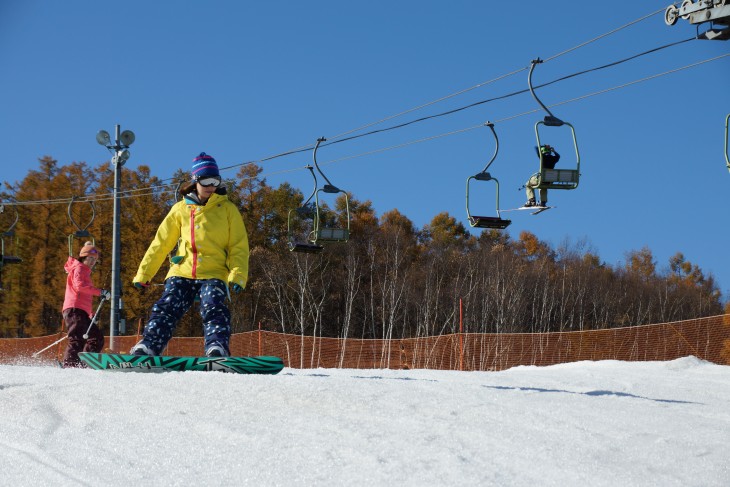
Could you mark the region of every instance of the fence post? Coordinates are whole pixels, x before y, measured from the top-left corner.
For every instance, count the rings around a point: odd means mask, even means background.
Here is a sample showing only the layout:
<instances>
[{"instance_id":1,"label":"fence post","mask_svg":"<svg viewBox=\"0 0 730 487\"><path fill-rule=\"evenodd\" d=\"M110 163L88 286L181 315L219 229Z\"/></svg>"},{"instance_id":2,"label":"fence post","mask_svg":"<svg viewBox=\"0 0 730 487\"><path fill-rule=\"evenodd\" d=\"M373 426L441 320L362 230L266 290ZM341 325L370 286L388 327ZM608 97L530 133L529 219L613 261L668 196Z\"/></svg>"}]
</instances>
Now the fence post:
<instances>
[{"instance_id":1,"label":"fence post","mask_svg":"<svg viewBox=\"0 0 730 487\"><path fill-rule=\"evenodd\" d=\"M459 330L460 346L459 369L461 371L463 371L463 352L464 354L463 347L463 309L462 300L460 297L459 304L459 323L460 327Z\"/></svg>"},{"instance_id":2,"label":"fence post","mask_svg":"<svg viewBox=\"0 0 730 487\"><path fill-rule=\"evenodd\" d=\"M262 338L261 323L259 320L258 325L258 355L261 356L262 354Z\"/></svg>"}]
</instances>

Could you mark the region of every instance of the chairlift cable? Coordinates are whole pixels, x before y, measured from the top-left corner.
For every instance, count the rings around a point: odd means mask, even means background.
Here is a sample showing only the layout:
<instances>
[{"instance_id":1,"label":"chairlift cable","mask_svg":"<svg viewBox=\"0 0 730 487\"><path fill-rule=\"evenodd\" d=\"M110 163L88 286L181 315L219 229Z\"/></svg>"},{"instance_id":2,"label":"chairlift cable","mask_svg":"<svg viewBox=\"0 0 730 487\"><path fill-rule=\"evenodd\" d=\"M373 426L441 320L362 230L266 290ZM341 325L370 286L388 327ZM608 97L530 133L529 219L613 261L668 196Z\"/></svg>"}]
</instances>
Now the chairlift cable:
<instances>
[{"instance_id":1,"label":"chairlift cable","mask_svg":"<svg viewBox=\"0 0 730 487\"><path fill-rule=\"evenodd\" d=\"M570 99L554 103L546 106L551 108L579 101L595 96L600 95L646 81L650 80L691 68L726 57L730 56L730 53L701 61L695 63L646 77L616 86ZM327 165L342 162L353 159L376 154L405 147L416 144L463 133L484 127L483 123L476 125L407 142L358 154L348 156L328 161L321 162L320 165ZM541 107L496 120L492 123L498 124L542 111Z\"/></svg>"},{"instance_id":2,"label":"chairlift cable","mask_svg":"<svg viewBox=\"0 0 730 487\"><path fill-rule=\"evenodd\" d=\"M546 106L551 108L583 100L595 96L603 94L656 78L671 74L730 56L730 52L722 55L711 58L688 65L646 77L616 86L570 99L554 103ZM407 142L354 155L347 156L329 161L321 162L320 165L327 165L400 148L415 144L462 133L484 127L483 123L476 125L464 128ZM542 111L542 108L537 108L514 115L492 121L495 125L501 123Z\"/></svg>"},{"instance_id":3,"label":"chairlift cable","mask_svg":"<svg viewBox=\"0 0 730 487\"><path fill-rule=\"evenodd\" d=\"M691 37L689 38L664 45L639 53L624 59L593 68L567 75L534 87L535 88L541 88L575 77L591 72L596 71L615 66L651 53L655 52L684 43L691 41L696 40L696 37ZM547 60L543 60L545 63Z\"/></svg>"},{"instance_id":4,"label":"chairlift cable","mask_svg":"<svg viewBox=\"0 0 730 487\"><path fill-rule=\"evenodd\" d=\"M492 79L461 90L415 107L367 124L334 136L328 137L332 141L343 137L401 116L421 109L468 92L519 73L530 68L528 67L523 67ZM662 8L596 37L549 57L545 59L546 62L555 59L620 31L666 10Z\"/></svg>"},{"instance_id":5,"label":"chairlift cable","mask_svg":"<svg viewBox=\"0 0 730 487\"><path fill-rule=\"evenodd\" d=\"M351 134L382 123L384 122L438 103L492 83L519 73L529 68L523 67L495 78L445 96L440 98L401 112L367 124L340 134L330 137L330 140L338 139Z\"/></svg>"},{"instance_id":6,"label":"chairlift cable","mask_svg":"<svg viewBox=\"0 0 730 487\"><path fill-rule=\"evenodd\" d=\"M577 97L548 105L550 108L578 101L613 91L670 74L695 67L730 56L728 53L636 80L616 86ZM482 124L477 125L387 147L320 163L324 165L335 163L391 150L473 130L484 126ZM5 206L24 206L58 204L68 204L71 199L67 197L57 199L5 202ZM495 120L494 123L501 123L540 111L540 109L535 109ZM311 150L313 146L281 153L258 160L260 161L270 160L287 155ZM78 201L85 201L89 199L100 201L113 199L113 195L89 195L80 197ZM304 170L304 166L296 167L263 174L256 177L265 177L275 174L294 172ZM487 102L508 97L527 92L529 88L478 103L483 104ZM150 190L150 192L143 195L152 194L159 190L164 192L170 190L162 190L156 187L138 188L127 192ZM253 161L242 164L226 167L228 169L258 162ZM539 88L559 81L554 80L535 87ZM345 141L343 139L322 145L328 145ZM462 110L473 105L457 109ZM441 115L437 114L428 118ZM122 196L126 197L137 197L135 196ZM602 69L599 67L592 70ZM651 51L656 51L658 47Z\"/></svg>"},{"instance_id":7,"label":"chairlift cable","mask_svg":"<svg viewBox=\"0 0 730 487\"><path fill-rule=\"evenodd\" d=\"M375 130L361 134L328 142L321 146L326 146L348 141L383 132L390 131L431 119L438 118L491 102L509 98L521 94L529 92L529 89L523 89L477 102L440 113L423 117L393 126ZM657 47L648 50L617 61L567 75L536 86L533 88L541 88L584 74L615 66L646 55L693 40L696 38L693 37L677 41ZM226 170L267 161L286 156L313 150L314 146L307 145L252 161L223 167L219 170ZM54 202L66 204L70 199L65 198ZM46 204L55 200L38 202L38 204ZM525 68L509 74L520 72L529 68ZM166 181L174 179L169 178L160 181ZM28 202L25 204L32 204L35 202Z\"/></svg>"},{"instance_id":8,"label":"chairlift cable","mask_svg":"<svg viewBox=\"0 0 730 487\"><path fill-rule=\"evenodd\" d=\"M688 69L729 56L730 56L730 53L726 53L715 57L700 61L687 65L660 73L629 82L609 88L559 102L549 105L550 108L582 100L591 97L620 89L636 84ZM515 118L529 113L533 113L540 110L535 110L521 114L509 117L499 120L501 122Z\"/></svg>"},{"instance_id":9,"label":"chairlift cable","mask_svg":"<svg viewBox=\"0 0 730 487\"><path fill-rule=\"evenodd\" d=\"M573 47L547 58L544 60L545 62L550 61L587 45L608 36L613 34L630 26L634 24L638 23L651 17L657 14L665 11L665 7L641 17L622 26Z\"/></svg>"},{"instance_id":10,"label":"chairlift cable","mask_svg":"<svg viewBox=\"0 0 730 487\"><path fill-rule=\"evenodd\" d=\"M529 92L529 89L523 89L506 94L477 102L433 115L426 116L413 120L389 127L378 129L361 134L352 136L327 143L322 145L325 146L340 143L375 134L402 128L416 123L449 115L471 108L495 101L509 98L521 94ZM541 88L571 78L584 74L621 64L648 54L686 42L696 39L692 37L687 39L671 43L648 50L614 62L575 73L535 86L534 88Z\"/></svg>"}]
</instances>

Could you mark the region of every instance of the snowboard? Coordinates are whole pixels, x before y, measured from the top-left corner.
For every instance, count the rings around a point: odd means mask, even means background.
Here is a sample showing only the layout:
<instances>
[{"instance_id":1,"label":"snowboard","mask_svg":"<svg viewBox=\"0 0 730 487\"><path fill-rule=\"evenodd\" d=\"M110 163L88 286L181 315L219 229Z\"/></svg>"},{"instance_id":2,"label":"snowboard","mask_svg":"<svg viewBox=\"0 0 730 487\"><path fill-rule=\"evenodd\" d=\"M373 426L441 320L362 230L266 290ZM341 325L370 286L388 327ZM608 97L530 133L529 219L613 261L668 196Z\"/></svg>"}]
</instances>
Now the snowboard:
<instances>
[{"instance_id":1,"label":"snowboard","mask_svg":"<svg viewBox=\"0 0 730 487\"><path fill-rule=\"evenodd\" d=\"M537 210L531 213L531 215L536 215L544 211L546 211L556 207L550 206L547 206L543 207L537 207Z\"/></svg>"},{"instance_id":2,"label":"snowboard","mask_svg":"<svg viewBox=\"0 0 730 487\"><path fill-rule=\"evenodd\" d=\"M217 371L242 374L277 374L282 370L284 365L282 359L272 356L240 357L202 357L180 356L141 356L125 354L80 352L79 359L91 369L136 372L191 371Z\"/></svg>"},{"instance_id":3,"label":"snowboard","mask_svg":"<svg viewBox=\"0 0 730 487\"><path fill-rule=\"evenodd\" d=\"M523 207L500 210L504 212L513 211L532 210L531 215L536 215L544 211L551 209L556 208L555 206L532 206L528 207L524 206Z\"/></svg>"}]
</instances>

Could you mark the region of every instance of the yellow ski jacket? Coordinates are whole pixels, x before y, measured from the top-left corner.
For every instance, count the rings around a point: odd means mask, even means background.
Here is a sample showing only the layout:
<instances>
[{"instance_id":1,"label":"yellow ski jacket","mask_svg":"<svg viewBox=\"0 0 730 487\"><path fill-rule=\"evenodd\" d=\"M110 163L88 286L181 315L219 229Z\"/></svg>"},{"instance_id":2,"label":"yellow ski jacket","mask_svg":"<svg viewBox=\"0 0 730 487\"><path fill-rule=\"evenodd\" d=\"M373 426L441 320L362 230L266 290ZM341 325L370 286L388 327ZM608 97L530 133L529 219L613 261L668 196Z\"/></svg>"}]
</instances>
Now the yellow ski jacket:
<instances>
[{"instance_id":1,"label":"yellow ski jacket","mask_svg":"<svg viewBox=\"0 0 730 487\"><path fill-rule=\"evenodd\" d=\"M139 266L134 282L147 283L153 278L168 255L179 241L176 262L171 265L165 279L176 276L194 279L219 279L245 288L248 277L249 249L247 234L243 220L236 206L228 200L227 195L216 192L212 194L205 205L198 205L187 198L175 204L159 226L155 237L146 252Z\"/></svg>"}]
</instances>

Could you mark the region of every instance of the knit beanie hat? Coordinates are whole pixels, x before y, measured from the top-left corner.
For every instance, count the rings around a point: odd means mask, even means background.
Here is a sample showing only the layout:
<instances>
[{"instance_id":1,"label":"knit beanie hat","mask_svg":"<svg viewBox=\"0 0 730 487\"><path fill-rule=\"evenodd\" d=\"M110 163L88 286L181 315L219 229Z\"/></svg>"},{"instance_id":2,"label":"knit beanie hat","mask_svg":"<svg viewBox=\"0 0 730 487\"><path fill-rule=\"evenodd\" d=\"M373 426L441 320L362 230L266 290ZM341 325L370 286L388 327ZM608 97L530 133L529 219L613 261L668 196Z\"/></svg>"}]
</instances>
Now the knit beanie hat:
<instances>
[{"instance_id":1,"label":"knit beanie hat","mask_svg":"<svg viewBox=\"0 0 730 487\"><path fill-rule=\"evenodd\" d=\"M81 249L79 253L79 257L81 258L85 257L89 255L99 255L99 251L98 250L95 246L93 242L89 241L87 241Z\"/></svg>"},{"instance_id":2,"label":"knit beanie hat","mask_svg":"<svg viewBox=\"0 0 730 487\"><path fill-rule=\"evenodd\" d=\"M198 179L203 177L220 176L218 166L214 158L202 151L200 155L193 159L192 174L193 179Z\"/></svg>"}]
</instances>

